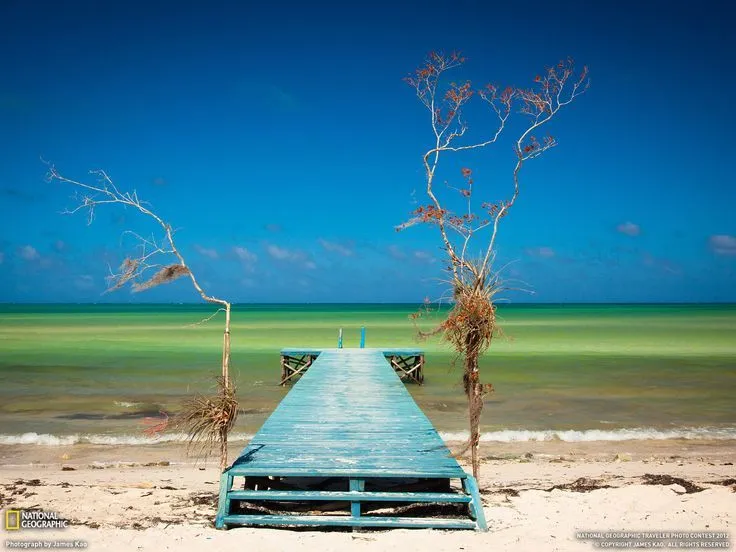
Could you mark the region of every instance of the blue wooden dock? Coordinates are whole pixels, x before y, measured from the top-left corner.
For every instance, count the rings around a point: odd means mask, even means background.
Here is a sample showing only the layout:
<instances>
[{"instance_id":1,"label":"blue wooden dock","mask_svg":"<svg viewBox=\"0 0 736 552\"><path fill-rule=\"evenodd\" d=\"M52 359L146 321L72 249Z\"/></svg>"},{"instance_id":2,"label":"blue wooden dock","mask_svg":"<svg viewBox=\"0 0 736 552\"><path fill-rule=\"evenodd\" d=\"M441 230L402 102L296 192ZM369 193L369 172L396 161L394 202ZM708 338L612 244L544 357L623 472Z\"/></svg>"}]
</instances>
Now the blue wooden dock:
<instances>
[{"instance_id":1,"label":"blue wooden dock","mask_svg":"<svg viewBox=\"0 0 736 552\"><path fill-rule=\"evenodd\" d=\"M301 526L402 527L487 530L477 484L456 462L433 426L411 397L387 359L386 351L375 349L324 349L314 352L315 359L231 466L223 473L216 526L222 528L238 525ZM402 510L401 514L386 511L388 506ZM315 515L315 509L331 511Z\"/></svg>"}]
</instances>

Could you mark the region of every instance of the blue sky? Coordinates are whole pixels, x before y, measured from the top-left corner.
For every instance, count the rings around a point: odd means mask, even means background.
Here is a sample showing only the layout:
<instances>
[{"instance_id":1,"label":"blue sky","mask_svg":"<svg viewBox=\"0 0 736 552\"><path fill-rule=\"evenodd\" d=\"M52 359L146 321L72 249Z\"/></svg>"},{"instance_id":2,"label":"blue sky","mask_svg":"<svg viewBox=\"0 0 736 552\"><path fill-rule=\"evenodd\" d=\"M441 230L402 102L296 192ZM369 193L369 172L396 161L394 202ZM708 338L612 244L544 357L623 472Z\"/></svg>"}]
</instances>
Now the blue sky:
<instances>
[{"instance_id":1,"label":"blue sky","mask_svg":"<svg viewBox=\"0 0 736 552\"><path fill-rule=\"evenodd\" d=\"M560 145L524 169L520 200L499 231L498 260L509 280L523 281L535 294L508 292L514 302L736 301L736 191L731 163L736 40L720 2L527 2L502 6L482 1L255 4L212 2L8 2L0 4L0 301L197 301L186 280L135 296L126 290L103 296L108 263L117 265L132 245L120 235L128 228L145 234L153 229L132 211L101 209L92 227L82 217L58 214L73 203L70 188L45 182L41 157L54 163L64 175L82 179L89 169L104 168L121 188L134 189L178 230L176 241L209 292L239 302L412 302L443 295L441 252L434 228L414 228L395 233L424 192L421 159L432 139L427 113L402 79L421 63L429 50L461 50L469 60L454 78L527 87L545 66L569 56L591 68L591 89L558 117L549 129ZM513 161L509 133L499 144L481 153L449 160L441 179L457 179L459 165L473 168L478 196L493 201L509 196ZM478 133L489 120L471 109L468 123Z\"/></svg>"}]
</instances>

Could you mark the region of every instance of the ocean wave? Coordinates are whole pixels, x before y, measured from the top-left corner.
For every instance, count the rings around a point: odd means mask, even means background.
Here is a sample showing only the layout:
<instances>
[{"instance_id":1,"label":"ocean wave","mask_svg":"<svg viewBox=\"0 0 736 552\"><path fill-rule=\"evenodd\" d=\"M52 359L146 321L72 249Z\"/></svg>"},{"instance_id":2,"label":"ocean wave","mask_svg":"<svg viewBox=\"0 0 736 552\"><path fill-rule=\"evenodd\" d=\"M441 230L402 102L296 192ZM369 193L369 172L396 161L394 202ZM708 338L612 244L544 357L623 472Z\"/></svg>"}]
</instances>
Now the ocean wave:
<instances>
[{"instance_id":1,"label":"ocean wave","mask_svg":"<svg viewBox=\"0 0 736 552\"><path fill-rule=\"evenodd\" d=\"M79 444L108 445L112 446L129 445L153 445L163 443L183 443L189 439L185 433L174 433L153 437L142 435L116 435L84 434L62 435L40 434L31 432L17 435L0 435L0 445L30 445L53 446L69 446ZM252 434L232 434L228 437L230 442L246 441L252 438Z\"/></svg>"},{"instance_id":2,"label":"ocean wave","mask_svg":"<svg viewBox=\"0 0 736 552\"><path fill-rule=\"evenodd\" d=\"M583 430L501 430L481 433L480 442L524 442L547 441L575 442L684 439L691 440L736 440L736 428L686 428L666 430L651 428L632 428L604 430L595 429ZM66 446L85 444L117 446L126 445L153 445L163 443L185 443L188 439L185 433L174 433L151 437L140 434L113 435L91 434L56 435L32 433L25 433L16 435L0 435L0 445L23 445ZM440 432L440 436L446 441L466 441L469 435L467 431ZM241 442L251 440L253 434L236 433L229 436L229 442Z\"/></svg>"},{"instance_id":3,"label":"ocean wave","mask_svg":"<svg viewBox=\"0 0 736 552\"><path fill-rule=\"evenodd\" d=\"M584 430L501 430L482 433L480 438L481 442L508 442L552 441L575 442L605 441L658 440L685 439L692 440L736 440L736 428L687 428L664 430L653 428L623 428L607 430L592 429ZM440 432L440 436L446 441L466 441L470 434L466 431L458 432Z\"/></svg>"}]
</instances>

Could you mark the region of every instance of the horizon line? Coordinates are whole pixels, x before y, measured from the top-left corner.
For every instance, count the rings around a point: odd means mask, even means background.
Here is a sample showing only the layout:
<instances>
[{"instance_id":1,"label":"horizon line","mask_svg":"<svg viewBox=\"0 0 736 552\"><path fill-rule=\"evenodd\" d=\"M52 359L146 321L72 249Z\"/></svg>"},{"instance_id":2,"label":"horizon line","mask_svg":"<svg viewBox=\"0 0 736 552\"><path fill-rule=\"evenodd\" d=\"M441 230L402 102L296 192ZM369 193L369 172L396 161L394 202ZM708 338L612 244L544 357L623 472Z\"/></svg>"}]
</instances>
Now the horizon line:
<instances>
[{"instance_id":1,"label":"horizon line","mask_svg":"<svg viewBox=\"0 0 736 552\"><path fill-rule=\"evenodd\" d=\"M707 302L697 301L621 301L604 302L600 301L580 302L562 302L558 301L542 302L511 302L503 301L495 304L507 306L542 306L553 305L557 306L564 305L576 306L583 305L612 305L616 306L637 305L732 305L736 306L736 302L730 301L711 301ZM398 301L381 302L353 301L332 301L298 302L290 301L284 302L254 301L252 302L232 302L231 305L250 305L254 306L269 305L396 305L440 305L451 304L450 302ZM0 306L13 305L17 306L30 305L99 305L120 306L153 305L182 306L211 306L212 304L204 301L194 302L155 301L151 302L50 302L46 301L32 302L22 302L0 301Z\"/></svg>"}]
</instances>

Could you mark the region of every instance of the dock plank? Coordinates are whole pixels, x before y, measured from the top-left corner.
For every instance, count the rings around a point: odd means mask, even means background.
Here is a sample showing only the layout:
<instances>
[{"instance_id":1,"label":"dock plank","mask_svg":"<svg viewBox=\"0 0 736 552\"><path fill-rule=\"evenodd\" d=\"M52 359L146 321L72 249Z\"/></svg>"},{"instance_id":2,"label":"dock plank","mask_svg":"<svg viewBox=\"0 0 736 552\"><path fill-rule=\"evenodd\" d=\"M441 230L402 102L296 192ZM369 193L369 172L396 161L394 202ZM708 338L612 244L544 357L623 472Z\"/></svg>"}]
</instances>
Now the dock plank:
<instances>
[{"instance_id":1,"label":"dock plank","mask_svg":"<svg viewBox=\"0 0 736 552\"><path fill-rule=\"evenodd\" d=\"M468 495L453 493L371 492L364 492L358 493L352 492L322 491L231 491L230 497L235 499L244 500L296 501L309 500L332 501L351 501L357 498L363 501L380 502L451 502L467 503L471 501Z\"/></svg>"},{"instance_id":2,"label":"dock plank","mask_svg":"<svg viewBox=\"0 0 736 552\"><path fill-rule=\"evenodd\" d=\"M469 520L459 519L440 519L397 517L383 517L365 516L358 518L346 516L290 516L268 515L230 515L224 518L224 524L258 525L315 526L334 526L406 528L465 529L475 529L475 523Z\"/></svg>"}]
</instances>

